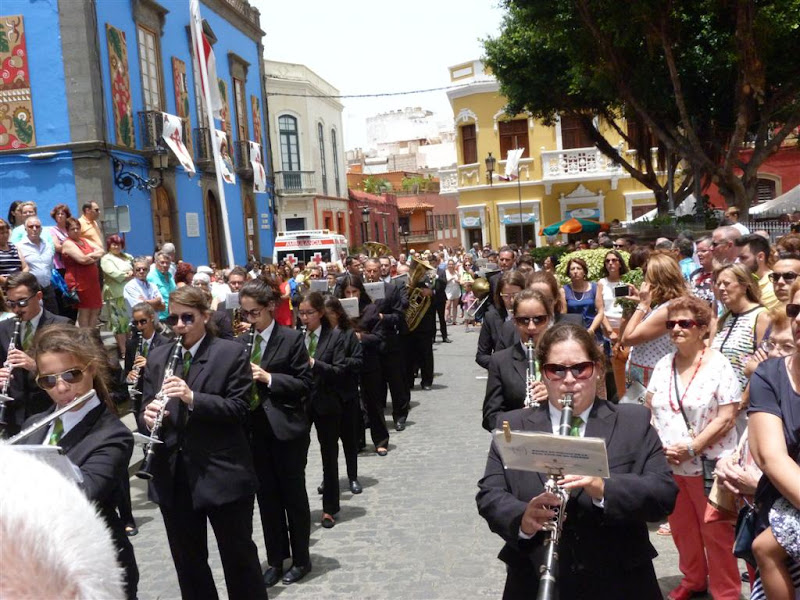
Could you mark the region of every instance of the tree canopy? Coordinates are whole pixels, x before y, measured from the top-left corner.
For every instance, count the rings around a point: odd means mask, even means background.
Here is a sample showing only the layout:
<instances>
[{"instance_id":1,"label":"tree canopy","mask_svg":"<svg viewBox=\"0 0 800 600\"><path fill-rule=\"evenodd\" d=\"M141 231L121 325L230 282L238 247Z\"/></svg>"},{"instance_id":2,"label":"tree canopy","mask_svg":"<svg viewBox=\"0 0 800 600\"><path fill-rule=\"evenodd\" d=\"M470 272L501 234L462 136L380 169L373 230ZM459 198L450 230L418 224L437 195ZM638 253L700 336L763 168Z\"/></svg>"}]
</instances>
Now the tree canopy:
<instances>
[{"instance_id":1,"label":"tree canopy","mask_svg":"<svg viewBox=\"0 0 800 600\"><path fill-rule=\"evenodd\" d=\"M619 163L630 175L654 191L662 209L667 195L663 176L658 173L666 164L681 165L686 176L679 184L678 195L686 195L694 178L715 182L728 202L745 209L756 194L758 168L800 123L800 0L629 0L505 0L506 14L499 37L484 41L487 65L497 77L511 115L525 111L549 124L561 113L579 117L582 126L601 151ZM633 158L604 139L595 117L617 132L637 152ZM746 142L754 149L745 163L740 151ZM659 161L650 161L650 147L659 147ZM636 127L619 127L621 117Z\"/></svg>"}]
</instances>

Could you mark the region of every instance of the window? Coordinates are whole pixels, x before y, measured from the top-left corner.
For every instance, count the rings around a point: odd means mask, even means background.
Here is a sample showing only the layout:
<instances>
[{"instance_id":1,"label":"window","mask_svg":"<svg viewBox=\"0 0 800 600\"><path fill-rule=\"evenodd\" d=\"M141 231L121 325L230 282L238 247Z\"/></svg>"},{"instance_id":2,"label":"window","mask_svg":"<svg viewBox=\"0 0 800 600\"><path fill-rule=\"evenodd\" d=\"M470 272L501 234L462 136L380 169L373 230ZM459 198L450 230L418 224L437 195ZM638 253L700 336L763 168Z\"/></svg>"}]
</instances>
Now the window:
<instances>
[{"instance_id":1,"label":"window","mask_svg":"<svg viewBox=\"0 0 800 600\"><path fill-rule=\"evenodd\" d=\"M299 171L300 169L297 118L288 115L284 115L279 118L279 132L281 153L282 171Z\"/></svg>"},{"instance_id":2,"label":"window","mask_svg":"<svg viewBox=\"0 0 800 600\"><path fill-rule=\"evenodd\" d=\"M329 230L333 231L333 215L332 211L323 211L323 228Z\"/></svg>"},{"instance_id":3,"label":"window","mask_svg":"<svg viewBox=\"0 0 800 600\"><path fill-rule=\"evenodd\" d=\"M333 158L334 177L335 181L336 196L341 197L340 189L339 168L338 153L338 149L337 138L335 129L331 129L331 138Z\"/></svg>"},{"instance_id":4,"label":"window","mask_svg":"<svg viewBox=\"0 0 800 600\"><path fill-rule=\"evenodd\" d=\"M323 194L327 196L327 171L325 153L323 124L318 123L318 136L320 156L320 168L322 180Z\"/></svg>"},{"instance_id":5,"label":"window","mask_svg":"<svg viewBox=\"0 0 800 600\"><path fill-rule=\"evenodd\" d=\"M561 125L561 130L562 148L565 149L595 147L589 136L584 131L578 118L573 116L561 115L560 119Z\"/></svg>"},{"instance_id":6,"label":"window","mask_svg":"<svg viewBox=\"0 0 800 600\"><path fill-rule=\"evenodd\" d=\"M305 218L285 218L285 231L301 231L306 229L305 222Z\"/></svg>"},{"instance_id":7,"label":"window","mask_svg":"<svg viewBox=\"0 0 800 600\"><path fill-rule=\"evenodd\" d=\"M627 133L629 140L629 148L636 149L639 145L643 143L649 148L653 148L658 145L657 141L651 131L632 117L626 118Z\"/></svg>"},{"instance_id":8,"label":"window","mask_svg":"<svg viewBox=\"0 0 800 600\"><path fill-rule=\"evenodd\" d=\"M477 163L477 149L476 126L472 124L470 125L461 126L463 164L472 164Z\"/></svg>"},{"instance_id":9,"label":"window","mask_svg":"<svg viewBox=\"0 0 800 600\"><path fill-rule=\"evenodd\" d=\"M518 119L510 121L499 121L498 126L500 141L500 156L501 160L507 159L508 151L523 148L522 158L529 158L530 152L528 141L528 132L527 119Z\"/></svg>"},{"instance_id":10,"label":"window","mask_svg":"<svg viewBox=\"0 0 800 600\"><path fill-rule=\"evenodd\" d=\"M144 105L145 110L162 111L162 98L160 68L160 53L156 33L137 25L137 36Z\"/></svg>"},{"instance_id":11,"label":"window","mask_svg":"<svg viewBox=\"0 0 800 600\"><path fill-rule=\"evenodd\" d=\"M345 218L343 213L339 212L337 215L337 233L343 234L347 233L346 232Z\"/></svg>"},{"instance_id":12,"label":"window","mask_svg":"<svg viewBox=\"0 0 800 600\"><path fill-rule=\"evenodd\" d=\"M776 181L769 179L759 178L757 182L757 188L756 205L774 199L776 196Z\"/></svg>"},{"instance_id":13,"label":"window","mask_svg":"<svg viewBox=\"0 0 800 600\"><path fill-rule=\"evenodd\" d=\"M233 78L234 90L234 96L236 113L237 141L245 141L249 139L247 120L247 112L245 102L245 96L244 83L241 79Z\"/></svg>"}]
</instances>

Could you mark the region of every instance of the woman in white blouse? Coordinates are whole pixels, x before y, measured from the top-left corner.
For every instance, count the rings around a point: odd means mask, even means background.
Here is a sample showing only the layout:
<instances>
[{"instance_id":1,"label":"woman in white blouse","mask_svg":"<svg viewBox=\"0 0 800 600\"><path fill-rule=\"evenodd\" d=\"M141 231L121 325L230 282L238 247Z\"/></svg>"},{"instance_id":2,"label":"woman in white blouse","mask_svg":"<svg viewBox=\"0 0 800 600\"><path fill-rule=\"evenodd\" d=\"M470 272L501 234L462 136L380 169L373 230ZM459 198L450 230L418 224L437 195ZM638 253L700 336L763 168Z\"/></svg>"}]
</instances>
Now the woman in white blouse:
<instances>
[{"instance_id":1,"label":"woman in white blouse","mask_svg":"<svg viewBox=\"0 0 800 600\"><path fill-rule=\"evenodd\" d=\"M625 391L625 365L628 353L624 351L617 345L619 338L622 319L622 306L617 304L616 289L621 287L626 290L625 296L630 294L630 287L621 280L621 276L629 271L623 256L617 250L609 250L604 259L604 264L601 270L602 277L599 281L602 287L602 295L604 306L603 330L613 346L621 349L614 352L612 359L612 365L616 387L620 394Z\"/></svg>"}]
</instances>

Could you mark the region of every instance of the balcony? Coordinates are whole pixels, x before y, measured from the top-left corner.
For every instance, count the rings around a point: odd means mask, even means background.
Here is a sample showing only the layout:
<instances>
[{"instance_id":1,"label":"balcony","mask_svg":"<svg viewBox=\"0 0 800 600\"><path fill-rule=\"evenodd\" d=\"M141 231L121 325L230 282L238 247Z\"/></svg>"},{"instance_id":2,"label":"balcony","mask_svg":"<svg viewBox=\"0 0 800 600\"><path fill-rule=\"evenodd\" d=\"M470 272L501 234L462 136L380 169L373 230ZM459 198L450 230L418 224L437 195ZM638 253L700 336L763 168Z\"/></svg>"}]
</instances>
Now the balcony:
<instances>
[{"instance_id":1,"label":"balcony","mask_svg":"<svg viewBox=\"0 0 800 600\"><path fill-rule=\"evenodd\" d=\"M195 138L195 161L198 168L205 170L214 170L213 150L211 144L209 132L209 128L198 128L194 130Z\"/></svg>"},{"instance_id":2,"label":"balcony","mask_svg":"<svg viewBox=\"0 0 800 600\"><path fill-rule=\"evenodd\" d=\"M162 141L162 137L164 118L164 113L160 111L142 111L138 113L141 133L142 135L142 151L146 153L154 153L165 147ZM187 134L187 119L182 119L181 135L184 142L188 139Z\"/></svg>"},{"instance_id":3,"label":"balcony","mask_svg":"<svg viewBox=\"0 0 800 600\"><path fill-rule=\"evenodd\" d=\"M616 189L617 180L624 173L621 167L595 148L577 148L575 149L541 152L541 156L543 173L542 177L546 187L546 193L550 193L552 184L561 181L572 181L606 179L612 179L612 189Z\"/></svg>"},{"instance_id":4,"label":"balcony","mask_svg":"<svg viewBox=\"0 0 800 600\"><path fill-rule=\"evenodd\" d=\"M304 171L275 171L275 189L277 194L282 196L303 195L316 194L316 173Z\"/></svg>"},{"instance_id":5,"label":"balcony","mask_svg":"<svg viewBox=\"0 0 800 600\"><path fill-rule=\"evenodd\" d=\"M241 140L235 143L235 168L237 173L244 179L251 179L253 176L253 171L250 158L250 148L248 140L242 141Z\"/></svg>"},{"instance_id":6,"label":"balcony","mask_svg":"<svg viewBox=\"0 0 800 600\"><path fill-rule=\"evenodd\" d=\"M458 189L458 174L457 169L441 169L438 174L440 181L440 194L448 194L457 193Z\"/></svg>"},{"instance_id":7,"label":"balcony","mask_svg":"<svg viewBox=\"0 0 800 600\"><path fill-rule=\"evenodd\" d=\"M407 240L407 244L422 243L431 243L435 241L435 230L413 230L408 233ZM406 242L406 236L403 236L403 241Z\"/></svg>"}]
</instances>

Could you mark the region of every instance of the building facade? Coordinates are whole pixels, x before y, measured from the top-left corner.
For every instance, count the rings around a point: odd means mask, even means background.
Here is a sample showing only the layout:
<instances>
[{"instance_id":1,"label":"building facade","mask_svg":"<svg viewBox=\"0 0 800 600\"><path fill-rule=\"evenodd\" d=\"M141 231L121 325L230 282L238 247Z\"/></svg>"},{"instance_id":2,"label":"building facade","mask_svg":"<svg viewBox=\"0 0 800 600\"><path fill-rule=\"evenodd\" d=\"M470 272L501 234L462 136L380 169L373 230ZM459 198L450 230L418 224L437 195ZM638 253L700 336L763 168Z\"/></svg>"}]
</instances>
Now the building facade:
<instances>
[{"instance_id":1,"label":"building facade","mask_svg":"<svg viewBox=\"0 0 800 600\"><path fill-rule=\"evenodd\" d=\"M270 193L254 193L251 141L259 145L261 164L268 164L265 130L260 15L246 0L201 0L202 28L215 53L223 119L215 121L215 127L226 132L237 183L224 185L225 207L220 200L207 121L192 51L189 5L185 0L52 1L6 0L0 7L3 30L12 32L7 47L0 43L0 63L16 67L0 89L4 117L0 117L0 203L4 216L12 200L36 200L45 226L52 206L65 202L77 218L82 203L94 200L103 207L105 232L126 231L127 251L133 254L151 253L157 244L173 241L181 258L194 264L227 264L222 224L223 212L227 212L235 263L272 255L273 210ZM191 178L162 141L163 112L180 119L180 134L197 171Z\"/></svg>"},{"instance_id":2,"label":"building facade","mask_svg":"<svg viewBox=\"0 0 800 600\"><path fill-rule=\"evenodd\" d=\"M266 87L269 93L268 102L270 125L270 142L273 149L277 219L279 231L293 231L315 229L327 229L342 234L350 240L354 235L350 225L345 161L343 148L342 117L343 105L333 97L339 96L339 91L304 65L264 60Z\"/></svg>"},{"instance_id":3,"label":"building facade","mask_svg":"<svg viewBox=\"0 0 800 600\"><path fill-rule=\"evenodd\" d=\"M349 202L349 221L350 229L353 233L352 237L348 238L350 248L355 251L360 251L363 244L369 241L383 243L391 249L396 257L399 249L400 233L398 227L399 219L397 197L392 193L375 194L349 188L348 192Z\"/></svg>"}]
</instances>

